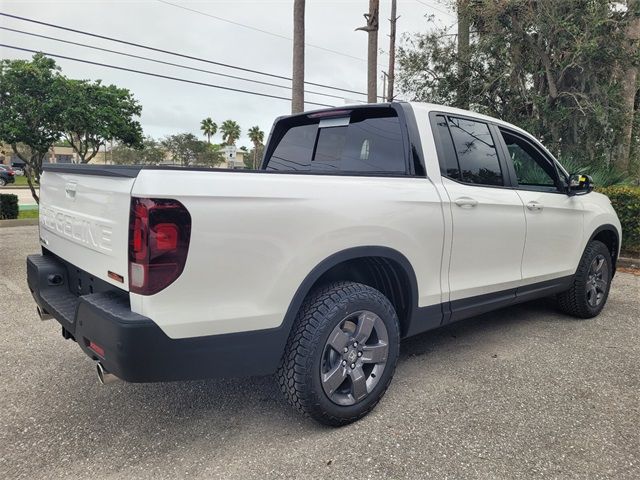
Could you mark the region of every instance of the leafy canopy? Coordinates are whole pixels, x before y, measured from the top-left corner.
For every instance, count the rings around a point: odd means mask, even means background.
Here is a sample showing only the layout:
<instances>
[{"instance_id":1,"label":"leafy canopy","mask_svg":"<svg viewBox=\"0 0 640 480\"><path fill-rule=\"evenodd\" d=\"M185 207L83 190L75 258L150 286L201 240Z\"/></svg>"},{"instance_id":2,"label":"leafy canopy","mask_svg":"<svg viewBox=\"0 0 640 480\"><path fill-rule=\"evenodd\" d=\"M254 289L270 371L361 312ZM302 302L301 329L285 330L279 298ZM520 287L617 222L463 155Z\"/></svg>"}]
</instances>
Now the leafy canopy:
<instances>
[{"instance_id":1,"label":"leafy canopy","mask_svg":"<svg viewBox=\"0 0 640 480\"><path fill-rule=\"evenodd\" d=\"M65 138L79 155L82 163L86 163L91 160L108 140L115 140L124 145L140 149L143 141L142 128L139 122L135 118L140 116L142 108L127 89L117 87L113 85L103 85L100 80L93 82L82 80L65 80L63 93L68 103L60 114L59 127Z\"/></svg>"},{"instance_id":2,"label":"leafy canopy","mask_svg":"<svg viewBox=\"0 0 640 480\"><path fill-rule=\"evenodd\" d=\"M178 164L185 167L190 166L205 166L212 167L219 164L224 161L224 155L219 146L210 144L199 140L196 136L191 133L181 133L165 137L161 144L162 147L168 151L173 163Z\"/></svg>"},{"instance_id":3,"label":"leafy canopy","mask_svg":"<svg viewBox=\"0 0 640 480\"><path fill-rule=\"evenodd\" d=\"M612 165L617 162L625 124L629 121L622 94L625 69L639 63L637 43L630 44L627 35L629 24L638 20L638 10L621 8L620 3L609 0L472 0L458 4L469 6L459 14L470 16L471 40L467 55L459 55L455 35L448 29L438 29L406 36L398 55L398 84L401 91L412 100L462 106L469 102L470 109L506 120L528 130L545 143L555 154L582 164ZM633 140L638 143L637 127Z\"/></svg>"},{"instance_id":4,"label":"leafy canopy","mask_svg":"<svg viewBox=\"0 0 640 480\"><path fill-rule=\"evenodd\" d=\"M236 141L240 138L241 133L241 129L238 123L232 120L225 120L222 124L220 128L223 138L224 143L227 145L234 145Z\"/></svg>"}]
</instances>

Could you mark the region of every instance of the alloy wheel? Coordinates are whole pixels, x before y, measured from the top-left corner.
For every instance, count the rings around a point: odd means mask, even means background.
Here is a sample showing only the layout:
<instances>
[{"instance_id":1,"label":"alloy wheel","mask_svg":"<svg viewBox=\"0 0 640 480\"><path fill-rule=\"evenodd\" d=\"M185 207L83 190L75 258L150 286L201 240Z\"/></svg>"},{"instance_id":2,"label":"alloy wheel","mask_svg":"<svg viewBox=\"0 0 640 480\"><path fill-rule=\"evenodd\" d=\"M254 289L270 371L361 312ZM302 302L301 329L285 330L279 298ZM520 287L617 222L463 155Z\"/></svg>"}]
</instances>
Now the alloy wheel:
<instances>
[{"instance_id":1,"label":"alloy wheel","mask_svg":"<svg viewBox=\"0 0 640 480\"><path fill-rule=\"evenodd\" d=\"M591 262L587 276L586 289L586 295L587 303L593 308L594 308L600 305L604 299L609 280L608 275L608 270L605 268L606 260L602 254L598 254Z\"/></svg>"},{"instance_id":2,"label":"alloy wheel","mask_svg":"<svg viewBox=\"0 0 640 480\"><path fill-rule=\"evenodd\" d=\"M384 371L389 351L389 341L387 329L381 318L371 311L358 311L349 315L339 322L329 336L324 348L320 369L320 377L323 390L330 400L336 404L346 406L353 405L361 401L369 395L378 383Z\"/></svg>"}]
</instances>

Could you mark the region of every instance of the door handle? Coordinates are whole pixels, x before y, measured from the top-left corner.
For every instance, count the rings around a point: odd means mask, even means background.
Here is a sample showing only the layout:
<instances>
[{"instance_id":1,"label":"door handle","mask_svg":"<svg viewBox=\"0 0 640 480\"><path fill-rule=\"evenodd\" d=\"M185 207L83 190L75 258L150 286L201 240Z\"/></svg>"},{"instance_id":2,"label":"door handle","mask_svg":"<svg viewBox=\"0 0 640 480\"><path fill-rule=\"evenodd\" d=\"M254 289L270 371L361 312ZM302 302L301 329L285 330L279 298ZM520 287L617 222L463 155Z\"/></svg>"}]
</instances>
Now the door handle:
<instances>
[{"instance_id":1,"label":"door handle","mask_svg":"<svg viewBox=\"0 0 640 480\"><path fill-rule=\"evenodd\" d=\"M531 201L526 204L527 209L528 209L531 211L539 211L543 210L543 205L538 202L534 201Z\"/></svg>"},{"instance_id":2,"label":"door handle","mask_svg":"<svg viewBox=\"0 0 640 480\"><path fill-rule=\"evenodd\" d=\"M468 197L462 197L455 199L454 203L458 206L462 208L471 208L476 207L478 203L475 199Z\"/></svg>"}]
</instances>

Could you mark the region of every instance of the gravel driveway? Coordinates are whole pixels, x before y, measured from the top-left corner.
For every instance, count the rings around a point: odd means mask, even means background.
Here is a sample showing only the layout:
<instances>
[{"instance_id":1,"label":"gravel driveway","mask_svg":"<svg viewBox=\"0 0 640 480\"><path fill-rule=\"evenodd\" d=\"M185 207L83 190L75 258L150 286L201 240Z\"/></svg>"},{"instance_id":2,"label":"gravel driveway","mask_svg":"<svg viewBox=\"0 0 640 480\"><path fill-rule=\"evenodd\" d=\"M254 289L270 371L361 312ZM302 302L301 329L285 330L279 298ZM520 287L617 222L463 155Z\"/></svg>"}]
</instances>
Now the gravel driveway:
<instances>
[{"instance_id":1,"label":"gravel driveway","mask_svg":"<svg viewBox=\"0 0 640 480\"><path fill-rule=\"evenodd\" d=\"M2 326L0 341L0 479L101 478L358 478L585 478L640 479L640 277L625 273L616 275L608 305L599 317L585 322L565 317L556 312L552 301L538 301L475 318L404 342L395 380L377 410L360 422L338 430L321 427L297 415L285 404L272 378L213 380L183 383L98 385L93 364L73 342L63 340L57 321L40 322L26 285L24 256L38 251L36 227L0 228L0 299Z\"/></svg>"}]
</instances>

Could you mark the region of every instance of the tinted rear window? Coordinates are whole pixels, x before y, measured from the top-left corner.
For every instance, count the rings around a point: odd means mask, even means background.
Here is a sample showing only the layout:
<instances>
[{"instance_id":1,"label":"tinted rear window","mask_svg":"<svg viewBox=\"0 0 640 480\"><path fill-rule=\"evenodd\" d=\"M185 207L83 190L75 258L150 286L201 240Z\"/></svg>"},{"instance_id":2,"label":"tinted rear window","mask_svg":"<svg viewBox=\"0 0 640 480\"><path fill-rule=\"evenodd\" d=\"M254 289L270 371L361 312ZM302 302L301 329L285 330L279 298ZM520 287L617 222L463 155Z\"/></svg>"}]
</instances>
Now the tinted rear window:
<instances>
[{"instance_id":1,"label":"tinted rear window","mask_svg":"<svg viewBox=\"0 0 640 480\"><path fill-rule=\"evenodd\" d=\"M295 171L308 171L311 162L318 124L308 124L289 128L278 144L269 160L267 169L272 170Z\"/></svg>"},{"instance_id":2,"label":"tinted rear window","mask_svg":"<svg viewBox=\"0 0 640 480\"><path fill-rule=\"evenodd\" d=\"M290 171L302 171L345 173L360 173L403 174L407 172L402 134L399 119L392 109L381 109L374 112L370 110L357 110L352 113L346 125L322 127L322 122L307 125L290 127L281 139L267 163L267 170Z\"/></svg>"}]
</instances>

